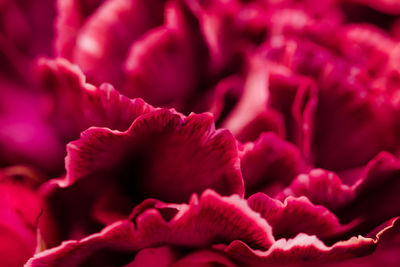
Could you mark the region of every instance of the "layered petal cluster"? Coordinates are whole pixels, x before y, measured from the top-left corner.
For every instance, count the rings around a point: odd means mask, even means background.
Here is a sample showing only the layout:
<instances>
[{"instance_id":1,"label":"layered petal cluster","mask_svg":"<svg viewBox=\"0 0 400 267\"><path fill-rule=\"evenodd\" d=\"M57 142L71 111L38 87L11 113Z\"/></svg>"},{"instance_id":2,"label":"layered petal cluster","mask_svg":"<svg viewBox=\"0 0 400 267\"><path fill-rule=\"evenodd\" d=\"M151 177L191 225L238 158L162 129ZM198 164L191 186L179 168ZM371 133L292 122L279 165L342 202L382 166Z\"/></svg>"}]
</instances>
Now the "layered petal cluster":
<instances>
[{"instance_id":1,"label":"layered petal cluster","mask_svg":"<svg viewBox=\"0 0 400 267\"><path fill-rule=\"evenodd\" d=\"M350 228L340 224L335 216L323 207L315 206L304 198L295 199L289 198L284 203L274 200L263 194L256 194L246 202L238 196L223 197L211 190L206 190L199 198L194 194L188 204L169 204L157 200L149 199L137 206L132 212L129 219L116 222L98 233L77 241L68 241L55 248L40 253L26 263L26 266L101 266L111 265L138 266L144 263L155 261L166 266L183 266L183 262L199 266L206 263L227 266L235 266L233 262L242 266L260 266L273 263L277 264L310 261L322 262L349 258L370 253L375 249L377 242L387 231L395 231L398 235L399 227L397 219L374 238L353 237L345 241L338 241L327 247L318 237L333 236ZM292 238L277 238L283 233L293 233ZM279 226L277 231L277 226L288 221L292 222ZM148 247L157 247L157 249L148 249Z\"/></svg>"},{"instance_id":2,"label":"layered petal cluster","mask_svg":"<svg viewBox=\"0 0 400 267\"><path fill-rule=\"evenodd\" d=\"M13 0L0 1L0 266L53 267L66 266L175 266L337 266L400 266L400 231L400 3L389 0L273 0Z\"/></svg>"}]
</instances>

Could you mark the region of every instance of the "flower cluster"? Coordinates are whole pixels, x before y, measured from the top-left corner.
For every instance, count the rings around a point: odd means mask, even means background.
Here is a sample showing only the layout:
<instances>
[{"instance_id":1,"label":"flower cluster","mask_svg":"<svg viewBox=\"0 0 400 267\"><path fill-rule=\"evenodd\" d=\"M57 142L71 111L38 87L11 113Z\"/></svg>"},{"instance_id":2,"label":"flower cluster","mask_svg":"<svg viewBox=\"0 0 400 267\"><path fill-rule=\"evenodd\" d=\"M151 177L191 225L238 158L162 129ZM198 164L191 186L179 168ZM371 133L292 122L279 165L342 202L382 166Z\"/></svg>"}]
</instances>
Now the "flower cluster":
<instances>
[{"instance_id":1,"label":"flower cluster","mask_svg":"<svg viewBox=\"0 0 400 267\"><path fill-rule=\"evenodd\" d=\"M0 265L10 267L135 266L264 266L287 265L400 266L400 2L387 0L35 0L2 0L0 4L0 219Z\"/></svg>"}]
</instances>

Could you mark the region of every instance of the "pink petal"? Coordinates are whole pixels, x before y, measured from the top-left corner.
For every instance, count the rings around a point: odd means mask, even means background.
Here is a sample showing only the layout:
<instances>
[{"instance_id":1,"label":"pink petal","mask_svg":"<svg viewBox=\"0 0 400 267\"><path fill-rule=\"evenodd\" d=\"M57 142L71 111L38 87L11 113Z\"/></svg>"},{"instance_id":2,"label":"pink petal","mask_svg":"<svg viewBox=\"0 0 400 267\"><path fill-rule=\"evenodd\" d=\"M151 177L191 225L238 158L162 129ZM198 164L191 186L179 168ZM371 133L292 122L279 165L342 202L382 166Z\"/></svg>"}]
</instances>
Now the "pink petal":
<instances>
[{"instance_id":1,"label":"pink petal","mask_svg":"<svg viewBox=\"0 0 400 267\"><path fill-rule=\"evenodd\" d=\"M130 51L126 63L127 83L123 92L129 96L138 96L142 97L147 101L156 105L164 105L182 106L182 101L186 99L195 88L196 76L196 63L193 56L194 54L191 47L187 44L185 39L174 30L163 27L153 30L147 34L142 39L135 42Z\"/></svg>"},{"instance_id":2,"label":"pink petal","mask_svg":"<svg viewBox=\"0 0 400 267\"><path fill-rule=\"evenodd\" d=\"M277 111L283 115L286 128L286 139L296 144L302 150L307 149L305 142L306 136L311 129L311 123L310 121L314 119L314 111L317 99L317 88L314 81L304 76L296 75L283 68L276 67L269 76L269 100L271 108Z\"/></svg>"},{"instance_id":3,"label":"pink petal","mask_svg":"<svg viewBox=\"0 0 400 267\"><path fill-rule=\"evenodd\" d=\"M156 248L147 248L142 250L136 255L134 260L130 263L123 267L139 267L143 266L154 267L170 267L172 263L178 259L179 253L176 251L177 250L167 246Z\"/></svg>"},{"instance_id":4,"label":"pink petal","mask_svg":"<svg viewBox=\"0 0 400 267\"><path fill-rule=\"evenodd\" d=\"M2 111L0 115L0 166L8 166L16 164L29 164L37 167L47 174L51 174L58 173L62 168L65 148L52 128L43 117L43 102L35 92L35 88L30 91L26 91L24 87L9 81L3 80L0 76L0 108Z\"/></svg>"},{"instance_id":5,"label":"pink petal","mask_svg":"<svg viewBox=\"0 0 400 267\"><path fill-rule=\"evenodd\" d=\"M284 237L287 238L293 238L298 234L302 233L307 234L314 234L321 240L326 241L337 240L340 235L345 233L351 229L352 225L341 225L337 217L326 208L322 206L317 206L313 204L305 197L296 198L290 197L286 198L284 202L271 198L261 192L253 195L248 199L248 203L251 208L262 216L272 227L274 235L277 239Z\"/></svg>"},{"instance_id":6,"label":"pink petal","mask_svg":"<svg viewBox=\"0 0 400 267\"><path fill-rule=\"evenodd\" d=\"M301 172L306 170L305 165L297 148L293 145L281 139L273 133L264 133L254 142L246 143L243 147L241 154L241 166L243 177L247 191L247 193L259 191L261 188L265 188L274 183L277 182L283 186L288 184Z\"/></svg>"},{"instance_id":7,"label":"pink petal","mask_svg":"<svg viewBox=\"0 0 400 267\"><path fill-rule=\"evenodd\" d=\"M341 179L333 172L328 171L321 169L313 169L307 174L302 174L296 177L290 185L279 193L276 198L282 201L288 196L296 196L294 197L306 196L312 203L325 206L331 210L336 210L342 207L351 201L354 197L354 193L351 187L342 183Z\"/></svg>"},{"instance_id":8,"label":"pink petal","mask_svg":"<svg viewBox=\"0 0 400 267\"><path fill-rule=\"evenodd\" d=\"M260 116L268 118L269 116L261 115L268 112L268 69L265 63L260 60L256 59L250 63L248 76L244 84L243 94L238 102L221 125L221 127L227 128L236 136L251 136L257 138L260 132L252 133L253 134L244 133L247 131L255 131L249 127L254 119L255 120L259 121ZM254 141L252 140L242 140L243 138L238 139L243 142L248 141ZM267 120L263 119L264 123ZM279 119L275 120L279 122ZM256 125L258 124L251 124Z\"/></svg>"},{"instance_id":9,"label":"pink petal","mask_svg":"<svg viewBox=\"0 0 400 267\"><path fill-rule=\"evenodd\" d=\"M60 58L55 60L41 59L38 66L40 74L41 82L48 93L49 109L49 119L61 136L66 142L79 137L79 133L91 126L99 126L108 127L112 129L126 130L135 118L144 113L155 109L140 99L131 100L121 95L109 84L103 84L99 88L85 82L85 77L78 67Z\"/></svg>"},{"instance_id":10,"label":"pink petal","mask_svg":"<svg viewBox=\"0 0 400 267\"><path fill-rule=\"evenodd\" d=\"M140 36L150 29L161 24L163 16L163 1L158 0L150 1L136 1L113 0L106 2L97 9L85 22L78 34L75 48L73 56L73 62L77 63L88 77L89 81L93 82L97 84L104 82L110 82L118 86L123 78L121 65L124 60L129 47L133 41L137 40ZM108 66L116 66L111 68Z\"/></svg>"},{"instance_id":11,"label":"pink petal","mask_svg":"<svg viewBox=\"0 0 400 267\"><path fill-rule=\"evenodd\" d=\"M400 222L399 218L392 220L391 224L386 228L380 231L379 235L379 242L377 248L373 254L364 257L346 260L341 262L340 265L346 267L360 266L365 267L372 267L381 265L388 266L397 266L400 261L400 255L398 252L400 248ZM336 264L323 265L329 267L338 265Z\"/></svg>"},{"instance_id":12,"label":"pink petal","mask_svg":"<svg viewBox=\"0 0 400 267\"><path fill-rule=\"evenodd\" d=\"M112 262L107 262L115 257L117 261L124 256L123 260L133 259L134 242L132 242L133 226L130 222L125 221L121 221L104 229L102 232L89 236L86 238L79 241L64 241L60 246L40 252L30 259L25 265L26 267L31 266L52 266L56 267L71 266L79 266L80 263L93 263L98 265L97 258L104 261L101 263L112 264ZM105 258L100 257L105 256Z\"/></svg>"},{"instance_id":13,"label":"pink petal","mask_svg":"<svg viewBox=\"0 0 400 267\"><path fill-rule=\"evenodd\" d=\"M81 1L67 0L56 0L56 6L58 15L56 19L55 27L56 29L55 48L57 55L71 60L76 43L76 39L80 29L84 23L87 18L105 1L101 0L85 0Z\"/></svg>"},{"instance_id":14,"label":"pink petal","mask_svg":"<svg viewBox=\"0 0 400 267\"><path fill-rule=\"evenodd\" d=\"M398 124L396 120L398 110L394 95L388 90L381 90L372 86L370 80L365 78L357 67L337 62L327 67L327 71L321 77L321 89L319 93L314 126L314 132L313 149L315 153L315 166L337 171L364 165L381 151L385 150L393 153L398 150L399 141L396 135Z\"/></svg>"},{"instance_id":15,"label":"pink petal","mask_svg":"<svg viewBox=\"0 0 400 267\"><path fill-rule=\"evenodd\" d=\"M314 236L310 236L302 233L293 238L288 240L284 239L277 240L267 251L258 250L254 250L250 248L244 243L240 241L234 241L223 250L232 258L244 266L264 266L270 264L286 264L313 263L334 261L336 262L345 259L367 255L372 253L376 247L376 241L370 238L354 237L345 241L340 241L328 247Z\"/></svg>"},{"instance_id":16,"label":"pink petal","mask_svg":"<svg viewBox=\"0 0 400 267\"><path fill-rule=\"evenodd\" d=\"M285 136L285 130L284 121L282 115L272 109L262 108L259 111L251 112L250 116L247 120L244 115L237 117L233 117L240 112L236 109L243 108L251 103L244 104L242 98L244 94L249 94L250 88L246 85L243 77L235 75L221 80L214 88L212 88L208 96L209 107L208 110L214 114L218 126L227 127L223 125L229 126L231 130L236 130L236 138L242 142L255 141L261 133L272 131L283 137ZM253 101L257 92L254 90L254 96L251 97L247 96L247 101ZM263 100L267 106L266 101Z\"/></svg>"},{"instance_id":17,"label":"pink petal","mask_svg":"<svg viewBox=\"0 0 400 267\"><path fill-rule=\"evenodd\" d=\"M360 236L337 242L331 246L327 246L315 236L311 236L301 233L292 239L282 239L278 240L267 250L254 250L241 241L233 241L229 246L223 245L216 245L215 248L222 250L238 263L245 266L264 266L268 264L293 264L318 265L320 263L324 266L331 266L325 264L332 262L337 266L338 262L346 264L348 262L341 260L350 259L349 264L343 266L358 266L351 263L364 263L359 266L370 266L372 262L381 264L380 259L389 263L395 263L398 258L397 248L393 241L398 239L400 231L398 218L394 218L388 226L379 231L374 238L367 238ZM373 253L377 246L382 246L392 249L385 254L378 250L378 255L376 259ZM368 255L368 257L357 259L352 258ZM389 255L389 259L384 257ZM367 259L372 260L368 262Z\"/></svg>"},{"instance_id":18,"label":"pink petal","mask_svg":"<svg viewBox=\"0 0 400 267\"><path fill-rule=\"evenodd\" d=\"M208 66L210 74L217 75L227 70L235 68L243 52L245 44L242 40L245 33L241 32L240 17L245 17L240 14L241 12L245 13L241 8L241 2L234 0L223 1L217 0L215 1L187 1L189 7L197 18L199 22L200 29L207 45L210 55L210 61Z\"/></svg>"},{"instance_id":19,"label":"pink petal","mask_svg":"<svg viewBox=\"0 0 400 267\"><path fill-rule=\"evenodd\" d=\"M201 83L206 83L203 80L205 72L205 63L208 58L207 51L202 37L197 25L197 21L187 8L185 4L178 2L171 2L166 5L165 12L165 23L162 27L156 28L143 36L143 38L132 44L127 58L125 62L127 81L124 89L124 93L129 96L142 97L147 101L153 104L157 105L179 107L180 110Z\"/></svg>"},{"instance_id":20,"label":"pink petal","mask_svg":"<svg viewBox=\"0 0 400 267\"><path fill-rule=\"evenodd\" d=\"M186 118L172 111L164 109L146 114L138 118L126 132L112 131L105 128L92 128L82 133L81 139L71 143L67 146L68 155L66 160L67 176L63 183L70 184L79 179L101 172L110 175L114 175L114 180L124 179L133 183L138 183L141 189L140 194L165 199L182 201L186 199L194 192L200 192L206 188L211 187L224 194L228 195L234 193L243 194L242 183L237 154L236 142L227 130L215 130L213 124L212 117L206 114L197 115L193 114ZM141 165L135 165L135 161L141 158ZM191 182L186 182L187 177L191 177Z\"/></svg>"},{"instance_id":21,"label":"pink petal","mask_svg":"<svg viewBox=\"0 0 400 267\"><path fill-rule=\"evenodd\" d=\"M213 250L205 250L207 249L196 250L193 252L185 253L176 248L164 246L157 248L147 248L142 250L136 255L134 260L130 263L123 267L139 267L143 266L156 267L175 267L194 266L192 267L212 266L216 264L219 266L232 267L236 266L225 256L221 253Z\"/></svg>"},{"instance_id":22,"label":"pink petal","mask_svg":"<svg viewBox=\"0 0 400 267\"><path fill-rule=\"evenodd\" d=\"M55 16L55 12L52 0L46 0L35 2L24 0L16 1L10 0L6 0L1 2L0 11L0 35L8 41L26 57L31 59L39 55L51 55L51 42L53 34L52 22Z\"/></svg>"},{"instance_id":23,"label":"pink petal","mask_svg":"<svg viewBox=\"0 0 400 267\"><path fill-rule=\"evenodd\" d=\"M53 245L53 242L56 237L56 232L49 211L44 202L35 191L19 179L24 179L16 174L14 177L8 174L17 171L16 168L0 170L0 258L0 262L6 266L20 266L34 254L37 247L37 231L41 232L46 245Z\"/></svg>"},{"instance_id":24,"label":"pink petal","mask_svg":"<svg viewBox=\"0 0 400 267\"><path fill-rule=\"evenodd\" d=\"M333 173L322 170L313 170L307 175L299 175L288 188L284 190L278 196L279 199L284 199L287 195L299 196L303 195L307 197L315 204L323 205L334 211L342 221L347 222L352 220L358 217L362 218L358 231L361 232L367 232L377 225L397 215L400 211L400 203L398 197L398 192L400 184L397 178L400 171L400 163L398 159L386 152L382 152L377 156L366 166L361 175L352 186L342 184L341 180Z\"/></svg>"},{"instance_id":25,"label":"pink petal","mask_svg":"<svg viewBox=\"0 0 400 267\"><path fill-rule=\"evenodd\" d=\"M208 247L214 243L228 243L234 240L241 240L256 248L269 248L274 241L270 227L266 221L248 207L246 201L237 196L222 197L211 190L206 190L199 199L194 195L189 204L167 204L157 201L147 201L140 211L134 214L134 224L130 221L119 221L107 227L100 233L92 235L79 241L68 241L57 247L35 255L25 266L70 266L79 264L95 258L100 253L107 254L113 251L121 256L132 255L143 248L167 245L179 247L194 248ZM165 208L177 210L173 216L167 220L161 214ZM109 260L114 258L110 256Z\"/></svg>"},{"instance_id":26,"label":"pink petal","mask_svg":"<svg viewBox=\"0 0 400 267\"><path fill-rule=\"evenodd\" d=\"M48 181L47 186L51 189L45 189L64 225L64 238L79 238L98 229L98 223L107 224L126 217L133 205L149 197L156 197L163 200L180 202L188 199L193 192L200 192L207 188L213 188L222 195L238 194L242 197L244 193L242 176L240 171L238 151L235 139L227 130L215 130L211 116L207 114L184 116L168 109L160 109L140 116L136 119L126 132L113 131L107 128L93 127L82 133L81 138L68 144L66 163L67 174L65 178Z\"/></svg>"},{"instance_id":27,"label":"pink petal","mask_svg":"<svg viewBox=\"0 0 400 267\"><path fill-rule=\"evenodd\" d=\"M379 11L384 13L396 15L400 14L400 4L395 0L341 0L345 2L364 4Z\"/></svg>"},{"instance_id":28,"label":"pink petal","mask_svg":"<svg viewBox=\"0 0 400 267\"><path fill-rule=\"evenodd\" d=\"M198 267L209 266L213 266L218 265L216 266L231 267L235 267L236 265L230 261L228 257L222 254L215 251L209 250L200 250L192 253L175 262L170 266L173 267L182 267L189 266Z\"/></svg>"}]
</instances>

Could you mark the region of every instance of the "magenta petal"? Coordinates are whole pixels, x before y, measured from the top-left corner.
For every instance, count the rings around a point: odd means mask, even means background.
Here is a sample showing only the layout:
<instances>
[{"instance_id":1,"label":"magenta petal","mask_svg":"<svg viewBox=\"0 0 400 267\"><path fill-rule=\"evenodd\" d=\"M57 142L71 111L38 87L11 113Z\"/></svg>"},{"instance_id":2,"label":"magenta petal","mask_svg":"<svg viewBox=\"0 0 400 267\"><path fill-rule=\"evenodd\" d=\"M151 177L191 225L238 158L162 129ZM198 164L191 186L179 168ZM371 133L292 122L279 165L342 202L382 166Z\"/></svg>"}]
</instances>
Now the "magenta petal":
<instances>
[{"instance_id":1,"label":"magenta petal","mask_svg":"<svg viewBox=\"0 0 400 267\"><path fill-rule=\"evenodd\" d=\"M246 139L250 136L256 139L261 132L254 131L254 126L256 126L256 130L263 130L266 128L264 127L257 126L261 119L263 123L269 121L273 121L269 117L278 116L274 114L268 114L268 71L267 64L260 60L254 59L250 64L248 75L245 80L243 92L240 99L227 117L220 126L229 129L235 136L240 137L239 140L243 142L248 141L254 141ZM278 118L274 118L276 122L283 122L279 115ZM256 124L251 124L255 119L258 123ZM251 130L251 134L245 132ZM251 127L248 125L254 125Z\"/></svg>"},{"instance_id":2,"label":"magenta petal","mask_svg":"<svg viewBox=\"0 0 400 267\"><path fill-rule=\"evenodd\" d=\"M241 240L253 247L266 249L272 245L274 241L270 227L266 221L248 207L246 201L237 196L223 197L211 190L206 190L199 199L195 194L189 204L167 204L157 201L146 201L134 219L134 224L130 221L119 221L107 227L100 233L92 235L79 241L68 241L57 247L35 255L26 266L71 266L78 265L93 259L100 252L107 255L113 251L122 255L132 255L143 248L167 245L190 248L198 248L209 247L213 244L220 243L228 244L234 240ZM167 208L171 208L177 211L171 218L165 219L161 212ZM121 259L114 256L108 259ZM133 260L126 259L128 264Z\"/></svg>"},{"instance_id":3,"label":"magenta petal","mask_svg":"<svg viewBox=\"0 0 400 267\"><path fill-rule=\"evenodd\" d=\"M312 126L317 98L317 87L315 81L307 77L294 74L286 68L275 66L269 78L269 105L283 116L284 122L286 133L285 132L286 139L297 145L304 154L308 155L310 133Z\"/></svg>"},{"instance_id":4,"label":"magenta petal","mask_svg":"<svg viewBox=\"0 0 400 267\"><path fill-rule=\"evenodd\" d=\"M73 62L77 63L88 77L89 81L97 83L110 82L119 87L122 77L122 65L129 47L133 41L137 39L143 34L150 29L161 24L163 17L163 1L158 0L150 1L136 1L113 0L107 1L102 5L86 20L77 37L76 46L73 56ZM115 66L111 68L108 66Z\"/></svg>"},{"instance_id":5,"label":"magenta petal","mask_svg":"<svg viewBox=\"0 0 400 267\"><path fill-rule=\"evenodd\" d=\"M110 260L113 256L118 259L122 257L130 256L132 261L134 255L133 252L135 248L134 243L132 240L134 230L132 223L125 221L121 221L106 228L101 232L87 237L79 241L64 241L60 246L46 250L37 254L26 263L26 267L40 266L55 267L79 266L80 263L84 264L85 259L89 264L93 261L98 265L98 260L96 263L96 257L93 258L91 254L95 254L101 260L102 254L107 258L103 260ZM106 254L107 249L113 252L121 252L114 255ZM130 263L129 259L126 263ZM100 262L103 264L106 262ZM100 253L95 253L100 251Z\"/></svg>"},{"instance_id":6,"label":"magenta petal","mask_svg":"<svg viewBox=\"0 0 400 267\"><path fill-rule=\"evenodd\" d=\"M305 197L296 198L290 197L286 198L283 203L278 200L273 199L262 193L258 193L251 196L248 200L249 205L252 209L260 214L272 227L275 238L279 239L283 237L288 238L293 238L300 233L317 235L316 236L321 240L325 241L337 238L350 229L351 225L344 226L340 224L338 218L326 208L322 206L317 206L313 204Z\"/></svg>"},{"instance_id":7,"label":"magenta petal","mask_svg":"<svg viewBox=\"0 0 400 267\"><path fill-rule=\"evenodd\" d=\"M63 164L62 160L64 156L65 150L64 144L59 140L57 135L52 128L43 117L43 104L38 96L31 92L25 92L21 87L9 82L7 82L0 77L0 166L8 166L16 164L28 164L38 167L43 171L49 174L57 173L62 168Z\"/></svg>"},{"instance_id":8,"label":"magenta petal","mask_svg":"<svg viewBox=\"0 0 400 267\"><path fill-rule=\"evenodd\" d=\"M165 12L165 22L163 26L151 30L131 46L125 63L126 79L125 87L123 92L128 96L135 97L140 96L150 103L163 106L172 106L181 110L188 100L201 83L206 83L202 80L205 69L205 63L208 58L204 42L197 26L197 21L187 8L184 2L172 2L166 3ZM197 101L198 95L194 95Z\"/></svg>"},{"instance_id":9,"label":"magenta petal","mask_svg":"<svg viewBox=\"0 0 400 267\"><path fill-rule=\"evenodd\" d=\"M200 192L206 188L210 187L225 195L235 193L243 195L243 183L240 172L235 140L227 130L215 130L211 116L206 114L193 114L186 118L172 111L163 109L158 111L145 114L134 121L130 128L124 132L112 131L105 128L92 128L82 133L81 138L67 146L68 155L66 159L67 176L64 182L65 186L90 175L102 174L109 177L113 177L116 183L124 182L131 184L129 189L148 197L155 197L172 201L184 201L194 192ZM134 183L141 189L135 189Z\"/></svg>"},{"instance_id":10,"label":"magenta petal","mask_svg":"<svg viewBox=\"0 0 400 267\"><path fill-rule=\"evenodd\" d=\"M357 69L350 67L342 71L335 67L320 79L325 83L319 95L315 121L313 146L316 160L314 164L318 167L339 171L364 165L383 150L395 153L399 148L397 115L398 111L392 100L396 99L388 91L378 90L370 87L370 80L363 81Z\"/></svg>"},{"instance_id":11,"label":"magenta petal","mask_svg":"<svg viewBox=\"0 0 400 267\"><path fill-rule=\"evenodd\" d=\"M48 210L44 201L30 185L28 181L23 182L24 177L17 173L19 168L22 172L22 167L17 167L6 169L0 171L0 265L14 267L22 266L24 262L30 258L40 246L37 237L39 230L45 246L49 245L53 245L52 243L56 237L55 229ZM15 176L11 174L15 171Z\"/></svg>"},{"instance_id":12,"label":"magenta petal","mask_svg":"<svg viewBox=\"0 0 400 267\"><path fill-rule=\"evenodd\" d=\"M353 267L357 266L364 267L373 267L381 265L390 266L397 266L400 261L400 255L398 252L400 248L400 218L392 219L389 226L382 230L378 233L379 241L377 248L373 254L364 257L351 259L344 261L340 262L340 265L344 267ZM338 265L333 263L325 266L330 267L336 266Z\"/></svg>"},{"instance_id":13,"label":"magenta petal","mask_svg":"<svg viewBox=\"0 0 400 267\"><path fill-rule=\"evenodd\" d=\"M283 187L287 185L301 172L306 170L305 165L297 148L293 145L281 139L273 133L264 133L254 142L246 143L243 147L241 154L241 167L246 188L248 193L255 192L265 188L268 192L268 186L274 183L278 183Z\"/></svg>"},{"instance_id":14,"label":"magenta petal","mask_svg":"<svg viewBox=\"0 0 400 267\"><path fill-rule=\"evenodd\" d=\"M220 72L227 68L230 69L237 67L235 66L238 55L244 47L244 43L241 39L240 32L239 33L241 27L240 22L241 3L236 0L223 1L217 0L215 1L187 1L189 7L193 12L199 21L200 27L209 51L210 51L210 63L208 67L211 74L219 73ZM241 33L244 35L247 33Z\"/></svg>"},{"instance_id":15,"label":"magenta petal","mask_svg":"<svg viewBox=\"0 0 400 267\"><path fill-rule=\"evenodd\" d=\"M209 250L200 250L189 254L175 262L170 267L182 267L191 266L196 267L213 266L234 267L236 266L227 256L215 251Z\"/></svg>"},{"instance_id":16,"label":"magenta petal","mask_svg":"<svg viewBox=\"0 0 400 267\"><path fill-rule=\"evenodd\" d=\"M283 137L285 136L285 131L284 120L281 114L280 114L274 110L267 110L266 108L267 102L263 100L263 107L258 110L250 111L249 118L245 118L246 114L242 114L238 117L232 117L231 113L234 112L239 114L248 108L248 107L254 99L252 97L257 97L257 92L254 88L253 96L249 96L249 85L246 86L246 82L242 76L230 76L224 79L223 79L210 91L210 95L208 96L210 104L209 111L213 113L216 119L218 127L220 125L228 128L236 133L235 137L242 142L254 141L259 137L260 133L272 131ZM243 104L242 98L245 93L248 103ZM262 91L265 88L260 83L257 88ZM237 111L239 108L244 110L240 111Z\"/></svg>"},{"instance_id":17,"label":"magenta petal","mask_svg":"<svg viewBox=\"0 0 400 267\"><path fill-rule=\"evenodd\" d=\"M53 0L45 0L38 2L34 2L26 0L13 1L11 0L5 0L0 2L0 39L4 39L21 53L25 57L31 59L41 54L51 55L51 46L53 34L52 22L55 16L55 11L53 6L54 2ZM2 59L1 65L3 62L3 57Z\"/></svg>"},{"instance_id":18,"label":"magenta petal","mask_svg":"<svg viewBox=\"0 0 400 267\"><path fill-rule=\"evenodd\" d=\"M171 244L188 246L188 247L209 245L213 243L225 243L229 240L241 240L253 247L269 247L274 241L270 227L267 222L249 208L246 202L237 196L226 197L222 197L211 190L207 190L201 195L200 199L193 197L188 205L182 205L178 206L159 203L155 205L156 210L149 209L138 215L136 219L136 227L139 232L140 239L146 241L165 240ZM157 210L162 208L171 206L179 210L167 223Z\"/></svg>"},{"instance_id":19,"label":"magenta petal","mask_svg":"<svg viewBox=\"0 0 400 267\"><path fill-rule=\"evenodd\" d=\"M99 222L104 225L127 216L134 205L149 197L155 197L165 201L178 202L187 201L192 193L200 192L209 187L224 195L237 194L243 197L244 191L240 169L238 151L236 141L227 130L215 130L212 118L209 114L192 115L186 117L171 110L161 109L139 116L127 131L123 132L93 127L82 133L81 139L68 144L66 163L67 174L65 178L50 181L49 184L59 189L48 193L63 222L65 232L64 238L79 238L95 231Z\"/></svg>"},{"instance_id":20,"label":"magenta petal","mask_svg":"<svg viewBox=\"0 0 400 267\"><path fill-rule=\"evenodd\" d=\"M287 240L283 239L278 240L267 250L254 250L244 243L240 241L233 241L229 246L221 245L216 245L215 248L222 250L237 262L245 266L264 266L270 264L299 264L304 263L305 265L322 263L325 264L331 262L335 264L332 266L337 266L338 262L346 259L350 259L349 264L343 266L358 266L351 263L364 263L359 266L377 266L369 264L372 262L381 264L380 259L389 263L395 262L398 258L398 247L397 247L400 230L399 218L394 218L388 226L384 228L373 238L367 238L360 236L337 242L331 246L327 246L315 236L310 236L303 233L298 234L295 238ZM376 259L373 253L377 246L381 246L392 249L386 253L381 252ZM368 257L357 259L352 258L370 255L372 255ZM372 261L365 261L362 259L371 259ZM341 264L346 263L344 260Z\"/></svg>"},{"instance_id":21,"label":"magenta petal","mask_svg":"<svg viewBox=\"0 0 400 267\"><path fill-rule=\"evenodd\" d=\"M354 197L354 192L350 186L343 184L340 178L335 173L321 169L313 169L307 174L302 174L296 177L290 185L279 193L276 198L282 201L289 196L296 196L294 197L306 196L312 203L325 206L331 210L336 210L342 207L351 201Z\"/></svg>"},{"instance_id":22,"label":"magenta petal","mask_svg":"<svg viewBox=\"0 0 400 267\"><path fill-rule=\"evenodd\" d=\"M313 170L307 175L301 175L296 178L290 186L281 192L278 196L279 199L283 199L287 196L291 195L296 196L306 196L315 204L323 205L334 211L341 220L348 222L360 216L362 219L360 231L367 232L377 225L378 225L400 213L400 204L398 196L398 191L400 187L398 176L400 172L400 164L399 160L389 153L382 152L369 162L363 171L360 177L356 177L356 182L352 185L346 185L333 173L322 170Z\"/></svg>"},{"instance_id":23,"label":"magenta petal","mask_svg":"<svg viewBox=\"0 0 400 267\"><path fill-rule=\"evenodd\" d=\"M394 0L347 0L343 2L345 2L356 3L365 5L384 13L389 14L396 15L400 14L400 3Z\"/></svg>"},{"instance_id":24,"label":"magenta petal","mask_svg":"<svg viewBox=\"0 0 400 267\"><path fill-rule=\"evenodd\" d=\"M144 266L149 267L169 267L176 261L180 254L172 248L167 246L156 248L147 248L142 250L136 255L134 260L130 263L123 267L140 267Z\"/></svg>"},{"instance_id":25,"label":"magenta petal","mask_svg":"<svg viewBox=\"0 0 400 267\"><path fill-rule=\"evenodd\" d=\"M328 247L316 237L303 234L299 234L295 238L287 240L283 239L277 240L272 247L266 251L256 250L251 249L244 243L240 241L235 241L223 250L232 258L243 265L250 266L264 266L268 264L286 264L305 263L320 262L339 261L344 259L367 255L372 253L376 247L376 241L370 238L358 237L353 237L345 241L340 241Z\"/></svg>"},{"instance_id":26,"label":"magenta petal","mask_svg":"<svg viewBox=\"0 0 400 267\"><path fill-rule=\"evenodd\" d=\"M0 186L0 210L1 208L0 217L1 222L0 225L0 262L3 264L9 264L9 266L20 266L34 254L36 246L36 236L35 219L40 213L40 209L42 204L40 199L31 191L24 187L8 183L2 183Z\"/></svg>"},{"instance_id":27,"label":"magenta petal","mask_svg":"<svg viewBox=\"0 0 400 267\"><path fill-rule=\"evenodd\" d=\"M137 97L138 96L142 97L147 101L156 105L182 106L183 102L195 88L196 76L196 65L193 51L191 47L180 33L175 30L164 27L160 27L146 34L142 39L135 42L130 51L126 62L127 82L125 86L124 93L129 96Z\"/></svg>"},{"instance_id":28,"label":"magenta petal","mask_svg":"<svg viewBox=\"0 0 400 267\"><path fill-rule=\"evenodd\" d=\"M105 0L84 0L80 1L68 0L56 0L56 6L58 15L56 19L55 27L56 29L55 48L57 56L61 56L70 60L72 59L73 52L75 48L77 36L81 27L84 23L88 16L90 16L95 9L99 7L99 5Z\"/></svg>"},{"instance_id":29,"label":"magenta petal","mask_svg":"<svg viewBox=\"0 0 400 267\"><path fill-rule=\"evenodd\" d=\"M79 137L79 133L91 126L108 127L112 129L125 130L129 127L133 120L138 116L155 109L140 99L131 100L121 95L109 84L103 84L99 88L85 82L85 77L78 67L61 58L53 60L41 59L38 66L43 87L47 90L50 107L49 114L49 119L59 132L61 138L68 141Z\"/></svg>"}]
</instances>

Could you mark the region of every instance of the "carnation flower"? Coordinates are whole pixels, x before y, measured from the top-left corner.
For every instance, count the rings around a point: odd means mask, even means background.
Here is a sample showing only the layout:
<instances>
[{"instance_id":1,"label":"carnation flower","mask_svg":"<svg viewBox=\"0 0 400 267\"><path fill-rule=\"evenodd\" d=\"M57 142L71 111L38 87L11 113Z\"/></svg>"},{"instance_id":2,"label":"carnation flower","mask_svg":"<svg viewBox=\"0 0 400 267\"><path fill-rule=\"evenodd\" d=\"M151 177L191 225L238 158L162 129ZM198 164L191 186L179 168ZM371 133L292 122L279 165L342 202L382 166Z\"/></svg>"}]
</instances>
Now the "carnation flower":
<instances>
[{"instance_id":1,"label":"carnation flower","mask_svg":"<svg viewBox=\"0 0 400 267\"><path fill-rule=\"evenodd\" d=\"M398 265L400 204L398 194L400 187L399 91L400 85L399 5L395 1L333 0L329 1L153 0L83 0L9 1L0 1L0 143L0 200L1 210L0 264L10 266L104 266L203 266L346 265L351 266Z\"/></svg>"}]
</instances>

